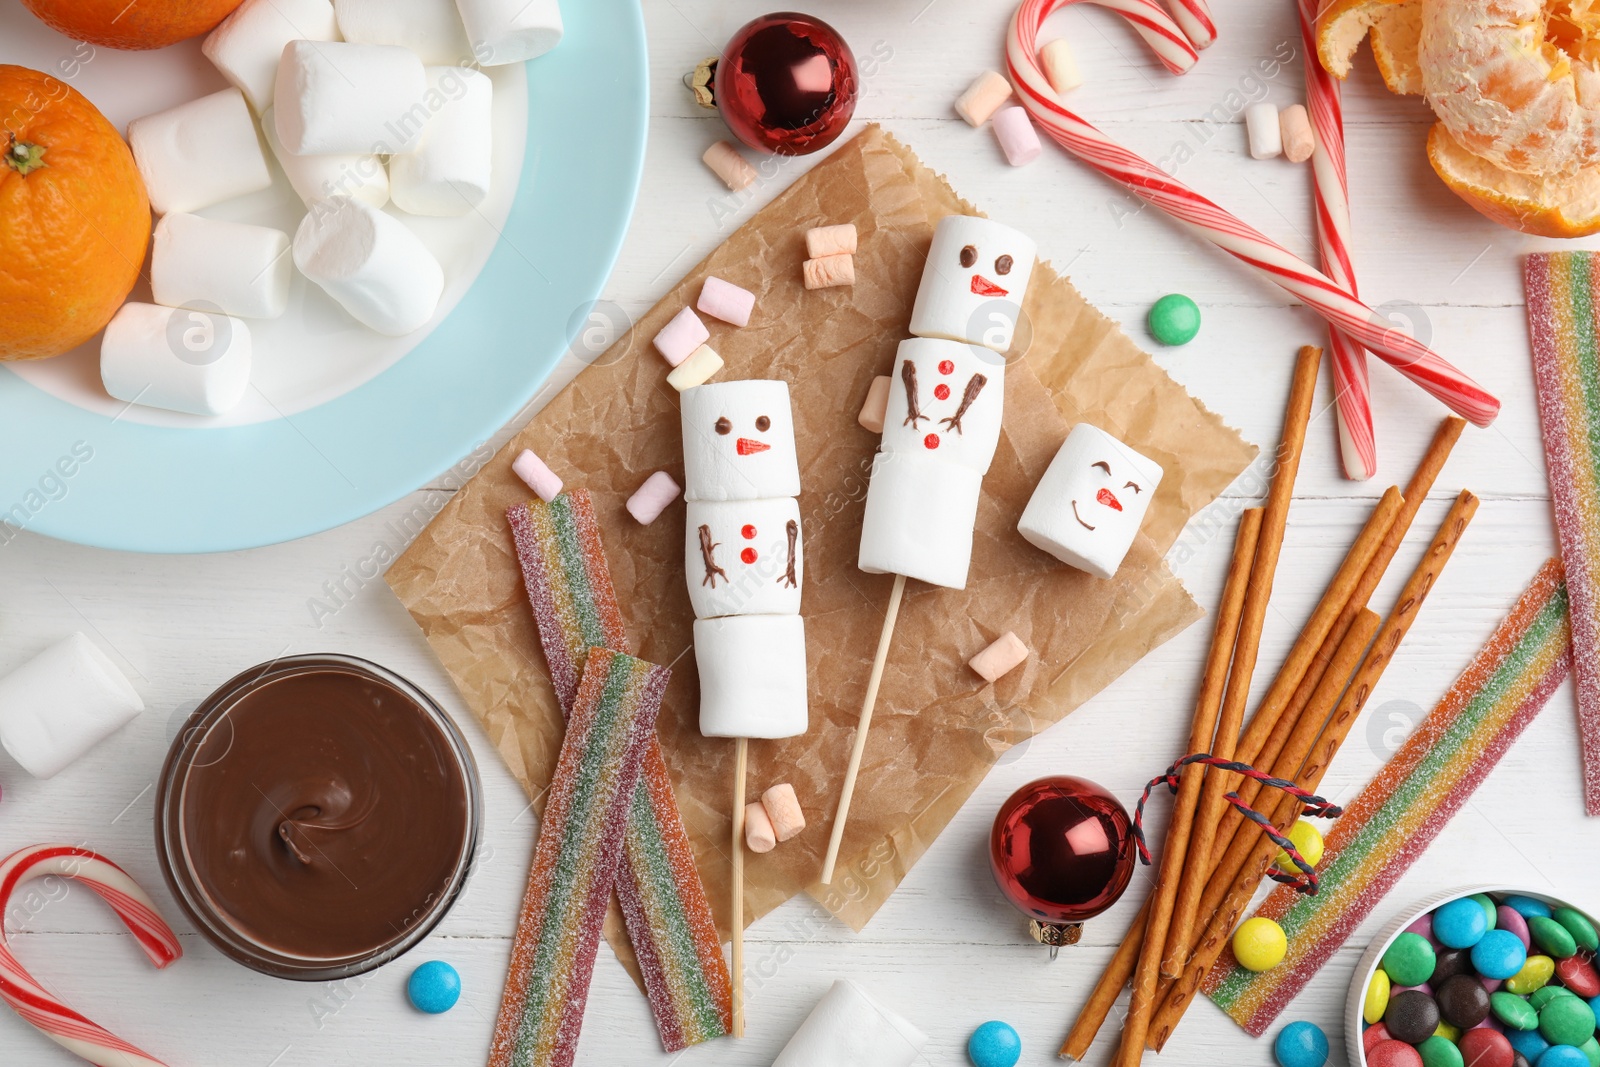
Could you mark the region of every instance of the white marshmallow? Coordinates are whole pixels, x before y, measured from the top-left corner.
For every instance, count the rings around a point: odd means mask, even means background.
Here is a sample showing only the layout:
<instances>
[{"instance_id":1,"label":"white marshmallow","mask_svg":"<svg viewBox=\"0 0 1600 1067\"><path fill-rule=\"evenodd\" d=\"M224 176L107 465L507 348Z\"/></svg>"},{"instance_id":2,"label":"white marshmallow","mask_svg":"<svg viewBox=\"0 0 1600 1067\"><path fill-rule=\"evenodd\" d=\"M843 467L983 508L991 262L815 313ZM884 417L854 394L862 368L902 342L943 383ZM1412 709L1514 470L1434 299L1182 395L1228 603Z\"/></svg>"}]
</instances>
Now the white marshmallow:
<instances>
[{"instance_id":1,"label":"white marshmallow","mask_svg":"<svg viewBox=\"0 0 1600 1067\"><path fill-rule=\"evenodd\" d=\"M540 56L554 48L563 36L563 25L558 0L455 0L475 56L481 66L494 66L520 62Z\"/></svg>"},{"instance_id":2,"label":"white marshmallow","mask_svg":"<svg viewBox=\"0 0 1600 1067\"><path fill-rule=\"evenodd\" d=\"M717 502L692 500L686 508L685 571L691 600L697 619L737 615L796 614L800 609L803 574L803 552L798 501L792 497Z\"/></svg>"},{"instance_id":3,"label":"white marshmallow","mask_svg":"<svg viewBox=\"0 0 1600 1067\"><path fill-rule=\"evenodd\" d=\"M340 197L314 202L294 237L293 248L296 266L366 326L386 335L399 336L420 328L434 316L443 290L444 274L438 259L405 224L385 213L350 198Z\"/></svg>"},{"instance_id":4,"label":"white marshmallow","mask_svg":"<svg viewBox=\"0 0 1600 1067\"><path fill-rule=\"evenodd\" d=\"M1026 540L1068 564L1105 580L1114 576L1133 543L1163 475L1163 468L1107 433L1087 423L1080 423L1070 432L1028 502L1017 528Z\"/></svg>"},{"instance_id":5,"label":"white marshmallow","mask_svg":"<svg viewBox=\"0 0 1600 1067\"><path fill-rule=\"evenodd\" d=\"M865 572L902 574L938 586L959 589L965 588L971 557L974 530L983 474L964 465L940 461L910 452L879 452L875 457L865 507L857 566Z\"/></svg>"},{"instance_id":6,"label":"white marshmallow","mask_svg":"<svg viewBox=\"0 0 1600 1067\"><path fill-rule=\"evenodd\" d=\"M788 384L779 380L739 380L700 385L680 394L687 501L749 500L799 496L800 481Z\"/></svg>"},{"instance_id":7,"label":"white marshmallow","mask_svg":"<svg viewBox=\"0 0 1600 1067\"><path fill-rule=\"evenodd\" d=\"M111 397L131 403L200 415L222 414L237 405L248 389L252 359L252 343L249 327L244 321L217 313L192 309L174 309L130 301L122 306L103 332L100 367L103 384Z\"/></svg>"},{"instance_id":8,"label":"white marshmallow","mask_svg":"<svg viewBox=\"0 0 1600 1067\"><path fill-rule=\"evenodd\" d=\"M631 495L625 506L629 513L642 525L650 525L681 494L681 488L669 473L656 471Z\"/></svg>"},{"instance_id":9,"label":"white marshmallow","mask_svg":"<svg viewBox=\"0 0 1600 1067\"><path fill-rule=\"evenodd\" d=\"M899 343L884 418L882 450L908 452L943 463L963 465L982 474L989 469L998 442L1003 412L1004 361L989 349L947 340L914 338ZM915 419L912 414L912 386L915 390Z\"/></svg>"},{"instance_id":10,"label":"white marshmallow","mask_svg":"<svg viewBox=\"0 0 1600 1067\"><path fill-rule=\"evenodd\" d=\"M333 6L326 0L244 0L203 42L202 51L232 85L240 89L258 115L272 104L277 70L285 47L291 40L338 41L340 36Z\"/></svg>"},{"instance_id":11,"label":"white marshmallow","mask_svg":"<svg viewBox=\"0 0 1600 1067\"><path fill-rule=\"evenodd\" d=\"M874 999L860 986L850 980L838 980L823 997L774 1061L773 1067L908 1067L916 1061L927 1040L912 1024Z\"/></svg>"},{"instance_id":12,"label":"white marshmallow","mask_svg":"<svg viewBox=\"0 0 1600 1067\"><path fill-rule=\"evenodd\" d=\"M1280 122L1277 108L1268 101L1249 105L1244 114L1249 152L1252 157L1259 160L1274 158L1282 153L1283 147Z\"/></svg>"},{"instance_id":13,"label":"white marshmallow","mask_svg":"<svg viewBox=\"0 0 1600 1067\"><path fill-rule=\"evenodd\" d=\"M195 307L248 318L277 318L286 311L292 274L289 235L273 228L203 218L183 212L165 215L154 229L151 269L151 285L155 302L168 307Z\"/></svg>"},{"instance_id":14,"label":"white marshmallow","mask_svg":"<svg viewBox=\"0 0 1600 1067\"><path fill-rule=\"evenodd\" d=\"M318 155L296 155L287 151L277 137L275 110L269 107L261 115L261 128L268 145L296 193L305 204L337 196L348 196L379 209L388 203L390 196L389 175L382 159L375 155L346 154Z\"/></svg>"},{"instance_id":15,"label":"white marshmallow","mask_svg":"<svg viewBox=\"0 0 1600 1067\"><path fill-rule=\"evenodd\" d=\"M914 336L944 338L982 345L1003 353L1010 347L1038 250L1033 239L1007 226L975 216L949 215L938 222L913 309L909 330Z\"/></svg>"},{"instance_id":16,"label":"white marshmallow","mask_svg":"<svg viewBox=\"0 0 1600 1067\"><path fill-rule=\"evenodd\" d=\"M431 114L416 145L410 151L391 157L389 165L391 196L396 206L412 214L430 216L463 216L488 199L492 172L492 81L479 71L449 66L426 67L428 90L425 101Z\"/></svg>"},{"instance_id":17,"label":"white marshmallow","mask_svg":"<svg viewBox=\"0 0 1600 1067\"><path fill-rule=\"evenodd\" d=\"M416 143L432 112L426 102L427 78L421 61L407 49L391 46L295 40L285 46L277 74L273 105L277 135L284 149L298 155L341 154L391 154L409 151Z\"/></svg>"},{"instance_id":18,"label":"white marshmallow","mask_svg":"<svg viewBox=\"0 0 1600 1067\"><path fill-rule=\"evenodd\" d=\"M471 50L454 0L334 0L340 33L347 42L399 46L414 52L427 64L457 64L471 59Z\"/></svg>"},{"instance_id":19,"label":"white marshmallow","mask_svg":"<svg viewBox=\"0 0 1600 1067\"><path fill-rule=\"evenodd\" d=\"M696 620L693 631L701 691L700 730L705 737L781 738L803 734L808 726L807 669L803 618L798 615L747 615Z\"/></svg>"},{"instance_id":20,"label":"white marshmallow","mask_svg":"<svg viewBox=\"0 0 1600 1067\"><path fill-rule=\"evenodd\" d=\"M113 662L81 633L74 633L26 662L0 680L0 744L32 777L49 779L136 717L144 708L143 700Z\"/></svg>"},{"instance_id":21,"label":"white marshmallow","mask_svg":"<svg viewBox=\"0 0 1600 1067\"><path fill-rule=\"evenodd\" d=\"M230 88L130 122L127 137L155 213L190 212L271 186L271 177L250 111L239 89Z\"/></svg>"}]
</instances>

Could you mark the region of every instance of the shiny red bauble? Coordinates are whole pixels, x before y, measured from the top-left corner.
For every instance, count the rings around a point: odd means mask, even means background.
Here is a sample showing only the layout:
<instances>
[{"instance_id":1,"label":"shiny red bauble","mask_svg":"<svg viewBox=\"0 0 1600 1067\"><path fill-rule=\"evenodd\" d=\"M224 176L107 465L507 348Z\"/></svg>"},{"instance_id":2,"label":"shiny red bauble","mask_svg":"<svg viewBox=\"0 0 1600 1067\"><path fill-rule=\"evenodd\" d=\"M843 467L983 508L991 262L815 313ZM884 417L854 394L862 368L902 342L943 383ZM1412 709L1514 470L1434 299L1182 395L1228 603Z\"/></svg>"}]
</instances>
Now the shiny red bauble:
<instances>
[{"instance_id":1,"label":"shiny red bauble","mask_svg":"<svg viewBox=\"0 0 1600 1067\"><path fill-rule=\"evenodd\" d=\"M990 859L994 877L1003 894L1034 922L1034 935L1047 943L1070 943L1076 936L1057 942L1041 936L1040 927L1071 927L1110 909L1129 887L1135 864L1135 845L1130 817L1121 803L1109 792L1089 780L1068 776L1053 776L1032 781L1018 790L999 808L990 836Z\"/></svg>"},{"instance_id":2,"label":"shiny red bauble","mask_svg":"<svg viewBox=\"0 0 1600 1067\"><path fill-rule=\"evenodd\" d=\"M731 39L717 61L714 83L715 104L733 134L751 148L783 155L801 155L814 152L833 142L845 129L855 111L860 79L856 60L847 43L830 25L812 16L794 12L779 12L759 17L742 27Z\"/></svg>"}]
</instances>

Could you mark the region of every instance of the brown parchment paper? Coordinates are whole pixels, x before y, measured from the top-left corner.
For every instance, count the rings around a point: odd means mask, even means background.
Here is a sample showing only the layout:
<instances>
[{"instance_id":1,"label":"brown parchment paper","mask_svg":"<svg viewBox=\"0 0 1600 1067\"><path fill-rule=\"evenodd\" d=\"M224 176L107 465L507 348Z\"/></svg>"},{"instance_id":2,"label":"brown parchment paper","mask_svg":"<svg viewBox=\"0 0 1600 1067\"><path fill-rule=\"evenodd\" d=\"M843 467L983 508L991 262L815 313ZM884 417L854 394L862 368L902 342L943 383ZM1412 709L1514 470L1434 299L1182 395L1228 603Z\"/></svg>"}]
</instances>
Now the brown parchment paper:
<instances>
[{"instance_id":1,"label":"brown parchment paper","mask_svg":"<svg viewBox=\"0 0 1600 1067\"><path fill-rule=\"evenodd\" d=\"M864 926L1009 746L1058 721L1202 613L1160 558L1192 514L1219 494L1256 452L1188 395L1046 263L1034 270L1026 307L1032 339L1006 369L1004 429L981 504L968 589L958 592L909 583L833 887L816 884L892 578L860 573L856 559L866 479L877 440L855 417L873 376L888 372L905 329L935 221L947 213L976 211L889 135L871 125L775 200L693 270L611 350L586 369L454 497L386 574L511 770L538 803L555 765L563 731L504 518L505 509L528 495L509 467L517 450L532 447L568 482L592 490L622 610L639 655L674 669L658 729L705 883L727 935L732 742L702 739L697 730L698 694L683 566L684 504L677 502L647 528L625 513L625 499L655 469L683 478L678 401L648 340L715 274L757 293L756 314L744 330L706 320L726 365L717 380L766 376L790 382L801 468L811 726L801 738L750 743L750 796L784 780L794 785L809 819L805 833L764 856L747 856L746 917L753 921L803 889L855 929ZM1070 427L1086 417L1161 462L1166 472L1142 535L1116 579L1099 582L1030 547L1014 531L1021 509ZM855 287L806 292L800 282L806 227L854 221L860 234ZM1034 651L1025 666L990 686L964 661L1008 629ZM607 938L636 977L636 966L613 907Z\"/></svg>"}]
</instances>

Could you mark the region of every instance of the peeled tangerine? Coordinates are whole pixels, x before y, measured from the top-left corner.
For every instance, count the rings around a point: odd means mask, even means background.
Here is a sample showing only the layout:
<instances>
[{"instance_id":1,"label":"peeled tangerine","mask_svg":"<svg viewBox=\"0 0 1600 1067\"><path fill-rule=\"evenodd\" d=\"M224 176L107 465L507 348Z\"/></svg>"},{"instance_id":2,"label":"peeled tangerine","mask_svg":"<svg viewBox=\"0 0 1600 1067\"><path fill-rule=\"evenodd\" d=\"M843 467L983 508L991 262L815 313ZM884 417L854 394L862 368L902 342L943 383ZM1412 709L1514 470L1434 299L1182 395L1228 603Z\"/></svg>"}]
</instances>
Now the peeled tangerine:
<instances>
[{"instance_id":1,"label":"peeled tangerine","mask_svg":"<svg viewBox=\"0 0 1600 1067\"><path fill-rule=\"evenodd\" d=\"M1600 0L1337 0L1317 19L1318 54L1325 68L1339 78L1347 76L1354 51L1370 30L1379 69L1391 91L1424 94L1439 120L1428 138L1429 160L1444 183L1480 213L1511 228L1544 236L1575 237L1600 232Z\"/></svg>"}]
</instances>

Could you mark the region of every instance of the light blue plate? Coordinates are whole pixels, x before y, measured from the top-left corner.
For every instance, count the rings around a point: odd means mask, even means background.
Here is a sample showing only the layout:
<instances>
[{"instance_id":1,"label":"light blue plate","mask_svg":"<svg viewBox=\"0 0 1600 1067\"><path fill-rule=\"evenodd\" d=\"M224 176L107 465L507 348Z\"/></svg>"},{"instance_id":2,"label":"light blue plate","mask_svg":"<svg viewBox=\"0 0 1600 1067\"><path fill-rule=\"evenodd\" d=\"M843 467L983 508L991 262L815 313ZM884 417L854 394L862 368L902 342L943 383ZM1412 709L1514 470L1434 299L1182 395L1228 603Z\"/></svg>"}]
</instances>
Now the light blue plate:
<instances>
[{"instance_id":1,"label":"light blue plate","mask_svg":"<svg viewBox=\"0 0 1600 1067\"><path fill-rule=\"evenodd\" d=\"M414 350L374 379L334 400L283 419L224 429L181 429L143 425L93 414L42 392L8 371L0 372L0 524L0 546L22 529L92 546L146 552L207 552L262 546L318 532L363 516L402 497L460 460L520 410L549 375L611 273L632 213L645 154L648 97L646 43L639 0L581 0L563 5L565 36L559 48L527 65L530 125L521 183L502 237L474 285L446 320Z\"/></svg>"}]
</instances>

